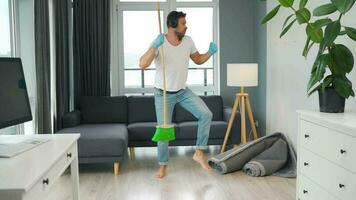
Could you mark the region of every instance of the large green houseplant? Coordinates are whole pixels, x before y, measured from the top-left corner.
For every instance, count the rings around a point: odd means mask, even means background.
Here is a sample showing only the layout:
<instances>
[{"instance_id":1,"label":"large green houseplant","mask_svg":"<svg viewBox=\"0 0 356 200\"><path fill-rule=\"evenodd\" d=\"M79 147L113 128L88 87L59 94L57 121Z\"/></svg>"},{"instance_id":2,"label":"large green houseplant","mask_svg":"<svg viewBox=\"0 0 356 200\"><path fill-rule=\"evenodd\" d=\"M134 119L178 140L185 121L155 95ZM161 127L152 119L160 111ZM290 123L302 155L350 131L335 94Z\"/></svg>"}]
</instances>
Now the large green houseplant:
<instances>
[{"instance_id":1,"label":"large green houseplant","mask_svg":"<svg viewBox=\"0 0 356 200\"><path fill-rule=\"evenodd\" d=\"M320 111L325 112L344 112L345 98L354 97L354 93L351 81L345 76L352 71L354 64L354 60L352 52L343 44L337 44L334 40L338 37L343 37L347 35L351 39L356 41L356 29L341 24L342 17L354 6L356 0L331 0L327 3L319 6L313 10L312 14L310 10L306 7L308 0L300 0L299 3L295 3L294 0L276 0L279 4L262 19L262 24L265 24L275 16L281 8L290 9L292 13L285 19L280 37L286 34L296 21L301 25L305 25L306 41L302 54L306 58L309 51L313 46L319 45L319 49L312 67L310 79L307 88L308 96L319 90L319 95ZM312 15L317 19L311 22ZM333 20L331 16L337 16ZM327 101L325 105L325 100Z\"/></svg>"}]
</instances>

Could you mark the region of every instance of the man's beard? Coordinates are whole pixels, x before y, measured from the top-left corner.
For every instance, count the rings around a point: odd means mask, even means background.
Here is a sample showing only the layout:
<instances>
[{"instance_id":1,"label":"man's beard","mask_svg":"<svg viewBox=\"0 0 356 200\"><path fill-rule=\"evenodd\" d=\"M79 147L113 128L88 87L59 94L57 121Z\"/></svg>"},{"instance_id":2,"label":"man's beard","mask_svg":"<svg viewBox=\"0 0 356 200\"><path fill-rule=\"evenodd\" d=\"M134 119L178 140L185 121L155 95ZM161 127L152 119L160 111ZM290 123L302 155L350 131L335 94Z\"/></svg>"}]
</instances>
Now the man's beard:
<instances>
[{"instance_id":1,"label":"man's beard","mask_svg":"<svg viewBox=\"0 0 356 200\"><path fill-rule=\"evenodd\" d=\"M183 32L181 32L175 31L176 36L178 37L179 41L181 41L185 35L185 31Z\"/></svg>"}]
</instances>

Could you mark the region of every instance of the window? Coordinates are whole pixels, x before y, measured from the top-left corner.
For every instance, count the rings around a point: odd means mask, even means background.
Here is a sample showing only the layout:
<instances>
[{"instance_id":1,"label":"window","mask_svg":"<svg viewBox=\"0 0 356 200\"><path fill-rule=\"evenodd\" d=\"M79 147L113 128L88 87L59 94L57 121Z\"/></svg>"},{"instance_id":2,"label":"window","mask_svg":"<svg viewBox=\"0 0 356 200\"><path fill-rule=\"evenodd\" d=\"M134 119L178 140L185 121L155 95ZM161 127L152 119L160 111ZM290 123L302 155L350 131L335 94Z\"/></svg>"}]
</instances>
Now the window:
<instances>
[{"instance_id":1,"label":"window","mask_svg":"<svg viewBox=\"0 0 356 200\"><path fill-rule=\"evenodd\" d=\"M163 2L167 0L165 0L119 0L122 2L158 2L156 1Z\"/></svg>"},{"instance_id":2,"label":"window","mask_svg":"<svg viewBox=\"0 0 356 200\"><path fill-rule=\"evenodd\" d=\"M189 8L181 7L176 9L182 11L188 15L186 16L188 29L186 34L192 37L199 52L207 52L209 43L213 40L213 8ZM202 85L207 86L209 82L213 86L213 76L208 76L208 70L213 71L213 59L209 59L207 62L202 65L197 65L190 60L189 68L190 70L188 76L187 85L198 86Z\"/></svg>"},{"instance_id":3,"label":"window","mask_svg":"<svg viewBox=\"0 0 356 200\"><path fill-rule=\"evenodd\" d=\"M177 2L212 2L212 0L177 0Z\"/></svg>"},{"instance_id":4,"label":"window","mask_svg":"<svg viewBox=\"0 0 356 200\"><path fill-rule=\"evenodd\" d=\"M10 13L9 0L0 0L0 25L1 29L0 34L0 57L9 57L12 55L11 52L11 40L10 21Z\"/></svg>"},{"instance_id":5,"label":"window","mask_svg":"<svg viewBox=\"0 0 356 200\"><path fill-rule=\"evenodd\" d=\"M140 56L147 50L149 44L148 41L157 36L158 28L157 11L123 11L123 32L124 40L123 44L124 48L124 58L125 80L125 88L138 88L151 87L153 86L154 72L154 67L155 66L151 65L148 70L144 71L140 70L138 65ZM163 22L163 13L161 10L161 19ZM144 19L145 23L141 23ZM145 30L143 35L142 30Z\"/></svg>"},{"instance_id":6,"label":"window","mask_svg":"<svg viewBox=\"0 0 356 200\"><path fill-rule=\"evenodd\" d=\"M10 23L10 18L11 20L10 13L10 7L9 0L0 0L0 25L1 29L0 34L0 57L11 57L12 55L12 50L11 45L12 37ZM11 127L0 129L0 134L16 134L17 132L17 126L11 126Z\"/></svg>"},{"instance_id":7,"label":"window","mask_svg":"<svg viewBox=\"0 0 356 200\"><path fill-rule=\"evenodd\" d=\"M25 123L3 129L0 129L0 134L34 134L35 113L36 97L35 69L34 62L35 64L34 45L34 9L27 9L32 7L34 1L23 1L1 0L0 1L0 56L13 57L11 56L21 57L28 91L31 108L32 112L33 120Z\"/></svg>"},{"instance_id":8,"label":"window","mask_svg":"<svg viewBox=\"0 0 356 200\"><path fill-rule=\"evenodd\" d=\"M128 95L137 94L152 94L154 85L155 71L154 62L144 71L139 68L139 59L148 49L150 44L159 33L157 15L157 0L120 0L117 5L116 30L113 34L118 36L118 59L117 63L113 63L113 73L116 69L117 74L112 74L113 83L112 87L114 91L119 91L115 94L124 94ZM207 52L211 40L218 44L217 37L217 4L218 0L169 0L171 1L160 0L162 31L166 32L166 17L171 10L177 10L187 13L187 23L188 29L186 34L192 37L199 52L203 53ZM197 65L190 60L187 85L189 87L198 94L218 94L218 88L217 82L218 74L218 63L217 59L218 54L202 65Z\"/></svg>"},{"instance_id":9,"label":"window","mask_svg":"<svg viewBox=\"0 0 356 200\"><path fill-rule=\"evenodd\" d=\"M37 97L36 88L36 80L35 55L34 16L33 1L10 1L19 4L14 6L14 12L17 17L18 22L14 21L13 23L15 24L14 35L16 35L15 41L19 41L19 47L16 47L20 53L19 55L15 54L15 56L21 56L26 83L32 114L33 120L20 125L20 129L19 133L28 135L35 134L36 108Z\"/></svg>"}]
</instances>

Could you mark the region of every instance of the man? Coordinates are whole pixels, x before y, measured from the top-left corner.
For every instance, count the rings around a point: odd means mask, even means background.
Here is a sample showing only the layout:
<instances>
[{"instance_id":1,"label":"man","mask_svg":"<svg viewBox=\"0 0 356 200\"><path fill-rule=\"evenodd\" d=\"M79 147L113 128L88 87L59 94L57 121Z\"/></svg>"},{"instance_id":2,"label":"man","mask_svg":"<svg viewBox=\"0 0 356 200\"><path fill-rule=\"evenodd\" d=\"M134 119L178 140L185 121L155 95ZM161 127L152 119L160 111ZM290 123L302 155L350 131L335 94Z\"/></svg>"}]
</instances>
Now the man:
<instances>
[{"instance_id":1,"label":"man","mask_svg":"<svg viewBox=\"0 0 356 200\"><path fill-rule=\"evenodd\" d=\"M210 126L212 118L212 113L203 101L189 89L185 87L188 73L189 58L193 60L196 64L200 65L206 62L213 54L217 52L217 47L215 43L210 43L209 50L206 54L200 54L197 50L194 43L190 37L185 35L187 29L185 16L187 15L183 12L171 11L167 17L167 23L168 31L165 35L161 34L155 39L148 50L140 59L140 68L145 69L155 60L156 69L155 82L155 92L154 90L156 112L158 124L162 126L163 120L163 82L162 67L160 59L161 50L159 47L163 45L163 51L166 69L166 86L167 120L167 124L171 124L172 115L175 104L179 103L183 107L195 116L198 120L198 129L196 146L196 150L193 159L201 165L205 170L212 170L204 157L204 150L206 150L209 136ZM166 171L169 157L168 142L158 142L158 159L160 167L156 174L158 178L162 178L166 175Z\"/></svg>"}]
</instances>

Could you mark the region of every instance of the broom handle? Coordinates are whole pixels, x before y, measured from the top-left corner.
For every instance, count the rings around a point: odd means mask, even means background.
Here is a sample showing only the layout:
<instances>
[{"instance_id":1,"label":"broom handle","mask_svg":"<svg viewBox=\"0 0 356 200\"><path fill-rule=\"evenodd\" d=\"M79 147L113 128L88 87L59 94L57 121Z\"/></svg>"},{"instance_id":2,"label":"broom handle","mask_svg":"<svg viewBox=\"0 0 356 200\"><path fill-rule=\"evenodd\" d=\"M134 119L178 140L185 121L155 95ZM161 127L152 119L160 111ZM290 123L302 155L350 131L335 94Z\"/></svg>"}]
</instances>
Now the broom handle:
<instances>
[{"instance_id":1,"label":"broom handle","mask_svg":"<svg viewBox=\"0 0 356 200\"><path fill-rule=\"evenodd\" d=\"M160 53L161 62L163 70L162 69L163 77L163 126L165 126L167 125L167 121L166 117L167 113L166 102L166 70L164 56L163 48L163 44L160 46L161 50L161 55ZM160 9L160 4L157 0L157 7L158 17L159 27L159 31L160 35L162 33L161 26Z\"/></svg>"}]
</instances>

